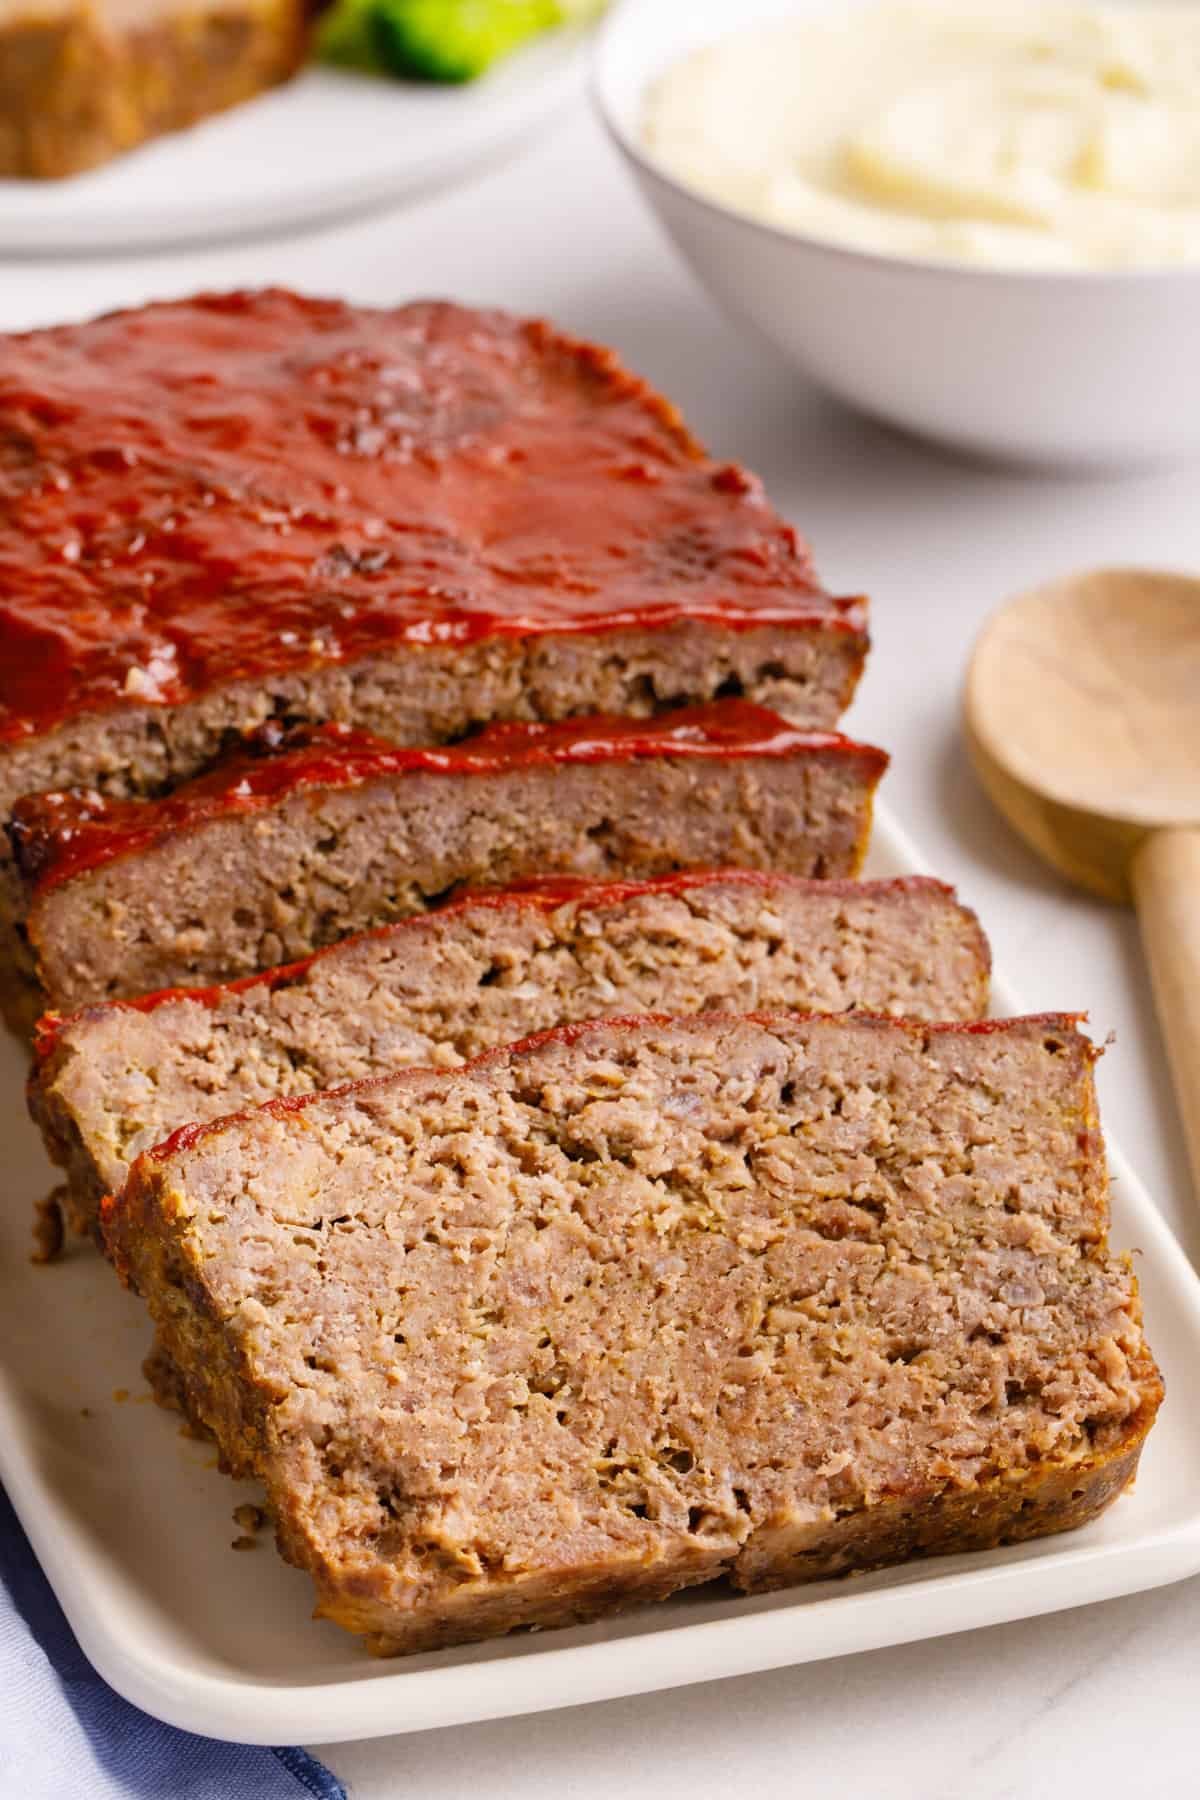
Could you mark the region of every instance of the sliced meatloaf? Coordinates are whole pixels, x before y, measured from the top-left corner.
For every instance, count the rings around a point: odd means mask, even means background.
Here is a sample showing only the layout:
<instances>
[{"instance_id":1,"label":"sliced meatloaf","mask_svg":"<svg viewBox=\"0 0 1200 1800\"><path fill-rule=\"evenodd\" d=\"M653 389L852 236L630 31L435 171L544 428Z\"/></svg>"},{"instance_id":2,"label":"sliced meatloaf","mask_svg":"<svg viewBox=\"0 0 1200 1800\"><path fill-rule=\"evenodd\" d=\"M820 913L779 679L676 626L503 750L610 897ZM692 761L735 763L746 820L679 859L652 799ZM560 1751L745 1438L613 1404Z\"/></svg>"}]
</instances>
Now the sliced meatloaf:
<instances>
[{"instance_id":1,"label":"sliced meatloaf","mask_svg":"<svg viewBox=\"0 0 1200 1800\"><path fill-rule=\"evenodd\" d=\"M25 926L44 995L60 1009L174 985L232 978L299 957L350 932L422 910L459 884L496 886L531 874L650 875L689 865L741 864L812 876L853 875L866 847L873 791L887 759L881 752L837 736L801 732L750 703L727 701L649 721L596 718L551 725L499 725L456 747L399 750L334 726L307 733L299 746L274 755L236 759L159 801L123 802L67 793L20 803L13 818L18 854L31 886Z\"/></svg>"},{"instance_id":2,"label":"sliced meatloaf","mask_svg":"<svg viewBox=\"0 0 1200 1800\"><path fill-rule=\"evenodd\" d=\"M215 1433L228 1466L263 1480L283 1553L315 1578L321 1612L388 1654L584 1619L725 1575L750 1592L928 1554L990 1547L1086 1523L1129 1483L1161 1396L1128 1259L1108 1254L1106 1180L1087 1041L1064 1016L938 1027L865 1017L710 1016L681 1021L647 1018L572 1026L447 1071L413 1070L184 1130L135 1162L124 1195L103 1205L108 1244L122 1276L145 1297L191 1412Z\"/></svg>"},{"instance_id":3,"label":"sliced meatloaf","mask_svg":"<svg viewBox=\"0 0 1200 1800\"><path fill-rule=\"evenodd\" d=\"M125 311L86 323L0 338L0 827L18 796L82 785L118 797L157 793L200 772L238 736L267 722L340 722L408 745L450 741L493 719L550 720L599 712L648 715L665 708L742 694L814 729L833 725L853 692L867 647L865 602L826 594L799 535L772 510L753 476L708 456L669 404L607 352L533 321L431 301L380 311L273 290L212 295ZM0 834L0 966L11 989L29 975L23 943L2 928L18 901L7 839Z\"/></svg>"},{"instance_id":4,"label":"sliced meatloaf","mask_svg":"<svg viewBox=\"0 0 1200 1800\"><path fill-rule=\"evenodd\" d=\"M17 795L79 784L122 795L153 792L198 773L235 733L269 720L340 721L410 745L452 740L488 720L631 712L741 693L813 728L833 725L854 689L866 647L865 603L826 595L799 535L769 507L755 478L704 453L671 406L607 352L535 321L429 301L383 311L274 291L199 296L0 340L0 824Z\"/></svg>"},{"instance_id":5,"label":"sliced meatloaf","mask_svg":"<svg viewBox=\"0 0 1200 1800\"><path fill-rule=\"evenodd\" d=\"M297 0L31 0L0 0L0 177L58 178L88 169L161 134L181 128L245 100L289 77L303 61L306 7Z\"/></svg>"},{"instance_id":6,"label":"sliced meatloaf","mask_svg":"<svg viewBox=\"0 0 1200 1800\"><path fill-rule=\"evenodd\" d=\"M590 884L575 878L552 879L482 894L331 947L305 962L222 987L165 992L42 1021L29 1101L51 1154L69 1173L68 1205L76 1229L90 1230L101 1196L122 1186L132 1159L182 1124L414 1064L449 1066L540 1029L613 1013L655 1009L676 1013L765 1007L838 1012L851 1008L931 1019L969 1019L986 1012L990 953L977 920L942 883L921 879L854 884L722 869L625 884Z\"/></svg>"}]
</instances>

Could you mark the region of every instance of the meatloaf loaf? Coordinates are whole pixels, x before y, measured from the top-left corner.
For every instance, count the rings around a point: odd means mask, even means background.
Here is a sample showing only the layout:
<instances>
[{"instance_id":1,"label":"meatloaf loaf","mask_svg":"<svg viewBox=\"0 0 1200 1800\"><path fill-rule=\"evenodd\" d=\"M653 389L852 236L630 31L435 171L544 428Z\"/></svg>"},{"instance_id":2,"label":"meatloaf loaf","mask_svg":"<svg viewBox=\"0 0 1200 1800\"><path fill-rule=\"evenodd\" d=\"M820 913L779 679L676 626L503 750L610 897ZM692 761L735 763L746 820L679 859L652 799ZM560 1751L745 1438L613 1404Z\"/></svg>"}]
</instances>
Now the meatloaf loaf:
<instances>
[{"instance_id":1,"label":"meatloaf loaf","mask_svg":"<svg viewBox=\"0 0 1200 1800\"><path fill-rule=\"evenodd\" d=\"M43 991L53 1006L68 1007L172 985L228 979L299 957L348 933L422 910L460 883L496 886L531 874L650 875L689 865L739 864L819 877L854 874L866 847L874 787L887 761L884 753L833 735L802 732L748 702L726 701L648 721L605 719L494 726L458 747L401 750L336 726L307 731L298 746L267 757L240 757L159 801L105 801L100 795L54 794L17 805L13 829L31 892L25 926Z\"/></svg>"},{"instance_id":2,"label":"meatloaf loaf","mask_svg":"<svg viewBox=\"0 0 1200 1800\"><path fill-rule=\"evenodd\" d=\"M1087 1522L1129 1483L1161 1396L1128 1259L1108 1254L1106 1180L1087 1041L1065 1016L939 1027L865 1017L710 1016L681 1021L647 1018L572 1026L447 1071L412 1070L184 1130L135 1162L123 1196L103 1203L106 1238L121 1275L145 1297L191 1412L215 1433L228 1466L263 1481L283 1554L315 1577L320 1611L386 1654L576 1621L725 1575L750 1592L937 1552L983 1549Z\"/></svg>"},{"instance_id":3,"label":"meatloaf loaf","mask_svg":"<svg viewBox=\"0 0 1200 1800\"><path fill-rule=\"evenodd\" d=\"M720 1009L787 1008L839 1012L849 1008L941 1019L975 1019L986 1010L990 953L977 920L943 884L923 879L865 883L813 882L782 875L723 869L624 884L590 884L575 878L548 879L479 895L331 947L308 961L223 987L166 992L43 1020L29 1100L53 1158L68 1170L71 1223L90 1230L101 1196L122 1186L132 1159L182 1124L416 1063L450 1067L489 1048L558 1024L649 1008L681 1014Z\"/></svg>"},{"instance_id":4,"label":"meatloaf loaf","mask_svg":"<svg viewBox=\"0 0 1200 1800\"><path fill-rule=\"evenodd\" d=\"M175 130L245 100L287 78L300 65L306 47L305 6L295 0L29 0L0 0L0 177L63 177L88 169L165 132Z\"/></svg>"},{"instance_id":5,"label":"meatloaf loaf","mask_svg":"<svg viewBox=\"0 0 1200 1800\"><path fill-rule=\"evenodd\" d=\"M866 649L865 603L824 593L804 542L768 505L754 477L706 455L669 404L604 351L537 322L435 302L378 311L276 291L202 296L0 340L0 825L17 795L81 784L124 795L152 792L196 774L237 733L278 717L294 723L337 720L409 745L450 740L489 720L654 710L743 692L803 726L832 726L852 693Z\"/></svg>"}]
</instances>

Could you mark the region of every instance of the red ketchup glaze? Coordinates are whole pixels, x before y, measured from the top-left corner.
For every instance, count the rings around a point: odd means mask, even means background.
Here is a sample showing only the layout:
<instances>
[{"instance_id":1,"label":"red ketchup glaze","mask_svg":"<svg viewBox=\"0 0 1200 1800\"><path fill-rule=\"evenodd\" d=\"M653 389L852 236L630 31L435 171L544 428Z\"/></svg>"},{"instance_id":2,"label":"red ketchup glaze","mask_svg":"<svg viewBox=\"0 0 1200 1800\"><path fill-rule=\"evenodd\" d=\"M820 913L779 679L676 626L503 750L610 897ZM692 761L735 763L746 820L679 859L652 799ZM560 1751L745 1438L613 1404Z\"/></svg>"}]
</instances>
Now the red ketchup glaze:
<instances>
[{"instance_id":1,"label":"red ketchup glaze","mask_svg":"<svg viewBox=\"0 0 1200 1800\"><path fill-rule=\"evenodd\" d=\"M295 985L326 958L368 941L404 940L405 936L426 933L462 912L480 910L553 912L566 905L597 909L615 906L642 896L681 895L711 887L743 886L767 891L785 887L818 890L825 894L937 891L950 896L951 885L929 876L902 876L872 882L838 878L815 880L785 872L720 867L686 870L640 880L606 881L574 875L528 876L496 889L465 890L441 906L347 938L293 962L226 982L200 987L162 989L138 996L92 1004L67 1014L48 1012L37 1021L33 1049L37 1063L45 1062L69 1026L82 1019L112 1012L153 1012L166 1005L181 1001L214 1009L225 998L258 988L275 989Z\"/></svg>"},{"instance_id":2,"label":"red ketchup glaze","mask_svg":"<svg viewBox=\"0 0 1200 1800\"><path fill-rule=\"evenodd\" d=\"M877 778L888 765L887 753L836 734L798 730L769 709L730 699L646 719L598 716L547 723L505 723L488 726L476 737L443 747L399 747L341 725L329 724L299 732L300 746L271 755L238 754L159 800L118 800L91 791L67 790L25 797L14 805L12 831L21 870L42 894L90 870L226 815L266 811L301 790L345 788L413 773L466 777L540 767L664 757L694 759L782 758L822 751L864 761Z\"/></svg>"},{"instance_id":3,"label":"red ketchup glaze","mask_svg":"<svg viewBox=\"0 0 1200 1800\"><path fill-rule=\"evenodd\" d=\"M704 620L739 628L767 625L865 630L865 603L824 594L803 541L771 510L754 478L703 453L673 409L605 350L567 338L541 323L429 301L383 312L274 291L202 296L0 340L0 742L91 711L182 702L221 685L379 654L402 640L414 646Z\"/></svg>"},{"instance_id":4,"label":"red ketchup glaze","mask_svg":"<svg viewBox=\"0 0 1200 1800\"><path fill-rule=\"evenodd\" d=\"M457 1069L439 1072L454 1079L555 1043L572 1044L591 1034L616 1029L635 1031L651 1026L666 1026L684 1031L734 1028L749 1023L769 1028L824 1017L820 1014L756 1012L745 1014L714 1013L679 1018L653 1013L578 1022L536 1033L516 1043L489 1049ZM285 1118L327 1100L428 1078L430 1070L415 1068L364 1077L333 1088L268 1101L254 1111L244 1110L217 1120L186 1124L136 1159L133 1171L142 1163L164 1162L233 1125L264 1115ZM852 1028L882 1026L917 1038L988 1035L1004 1032L1021 1025L1043 1027L1049 1032L1075 1033L1087 1014L1043 1014L965 1022L919 1023L888 1015L849 1013L838 1015L839 1022ZM113 1216L121 1200L119 1195L102 1201L101 1218ZM1088 1053L1094 1062L1101 1052L1088 1041Z\"/></svg>"}]
</instances>

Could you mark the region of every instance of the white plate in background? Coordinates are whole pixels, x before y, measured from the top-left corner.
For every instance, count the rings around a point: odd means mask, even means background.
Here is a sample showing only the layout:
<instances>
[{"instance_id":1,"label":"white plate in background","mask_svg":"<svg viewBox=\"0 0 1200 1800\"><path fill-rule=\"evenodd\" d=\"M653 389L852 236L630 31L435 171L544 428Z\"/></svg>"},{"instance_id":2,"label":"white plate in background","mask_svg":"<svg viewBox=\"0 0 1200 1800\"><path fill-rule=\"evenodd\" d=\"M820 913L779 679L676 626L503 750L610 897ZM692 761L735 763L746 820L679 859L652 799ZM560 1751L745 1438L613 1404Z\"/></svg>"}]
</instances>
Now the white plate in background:
<instances>
[{"instance_id":1,"label":"white plate in background","mask_svg":"<svg viewBox=\"0 0 1200 1800\"><path fill-rule=\"evenodd\" d=\"M0 1108L7 1193L0 1221L0 1474L84 1650L109 1683L145 1711L198 1733L255 1743L334 1742L543 1710L811 1661L1049 1612L1178 1580L1200 1570L1200 1413L1188 1400L1200 1362L1200 1282L1123 1158L1113 1154L1113 1243L1137 1249L1149 1338L1166 1378L1167 1399L1143 1456L1137 1489L1082 1531L995 1551L913 1563L880 1573L747 1599L704 1588L614 1621L389 1661L374 1660L335 1625L312 1621L309 1578L278 1560L267 1532L253 1552L233 1552L233 1508L258 1492L218 1474L213 1447L181 1437L178 1419L153 1405L139 1367L151 1333L144 1311L89 1248L76 1245L63 1263L35 1269L28 1264L31 1208L54 1179L22 1103L23 1057L14 1040L0 1045ZM867 874L917 872L921 863L884 812L877 821ZM1021 1000L1040 1009L1077 1004L1087 996L1037 993ZM998 983L996 1011L1017 1009Z\"/></svg>"},{"instance_id":2,"label":"white plate in background","mask_svg":"<svg viewBox=\"0 0 1200 1800\"><path fill-rule=\"evenodd\" d=\"M404 82L321 67L307 68L293 81L182 132L169 134L92 171L58 181L0 180L0 253L68 254L165 247L288 230L374 206L448 182L512 149L573 98L582 97L591 27L566 27L550 32L512 55L478 81L459 86Z\"/></svg>"}]
</instances>

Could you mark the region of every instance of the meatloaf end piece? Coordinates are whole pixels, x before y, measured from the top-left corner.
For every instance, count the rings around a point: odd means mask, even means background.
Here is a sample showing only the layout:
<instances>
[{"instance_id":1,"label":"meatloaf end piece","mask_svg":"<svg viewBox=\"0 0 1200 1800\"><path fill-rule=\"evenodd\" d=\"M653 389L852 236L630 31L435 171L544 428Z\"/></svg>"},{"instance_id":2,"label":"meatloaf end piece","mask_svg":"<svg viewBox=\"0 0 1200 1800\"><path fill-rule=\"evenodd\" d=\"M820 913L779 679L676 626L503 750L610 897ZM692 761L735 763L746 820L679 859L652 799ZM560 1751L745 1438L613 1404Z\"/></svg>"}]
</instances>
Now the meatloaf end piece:
<instances>
[{"instance_id":1,"label":"meatloaf end piece","mask_svg":"<svg viewBox=\"0 0 1200 1800\"><path fill-rule=\"evenodd\" d=\"M972 1019L986 1012L990 958L977 918L942 884L922 878L856 884L723 869L625 884L595 884L564 877L481 894L328 948L308 961L223 987L166 992L42 1020L29 1098L51 1156L69 1172L68 1210L76 1230L91 1229L101 1196L122 1186L133 1158L183 1124L415 1064L451 1067L483 1051L557 1025L615 1013L777 1009L836 1012L852 1009L930 1019Z\"/></svg>"},{"instance_id":2,"label":"meatloaf end piece","mask_svg":"<svg viewBox=\"0 0 1200 1800\"><path fill-rule=\"evenodd\" d=\"M88 6L77 0L0 0L0 177L60 178L88 169L161 134L182 128L245 100L289 77L302 63L306 43L305 8L298 0L101 0Z\"/></svg>"},{"instance_id":3,"label":"meatloaf end piece","mask_svg":"<svg viewBox=\"0 0 1200 1800\"><path fill-rule=\"evenodd\" d=\"M834 735L805 733L747 702L726 701L648 721L596 718L551 725L498 725L461 745L431 750L397 749L332 726L306 733L302 745L271 756L239 758L159 801L112 802L95 795L50 795L19 803L12 826L31 891L24 926L48 1003L62 1009L168 986L229 979L302 956L346 934L422 910L460 884L498 886L532 874L569 873L604 878L728 863L820 877L855 874L866 847L874 787L887 761L884 753Z\"/></svg>"},{"instance_id":4,"label":"meatloaf end piece","mask_svg":"<svg viewBox=\"0 0 1200 1800\"><path fill-rule=\"evenodd\" d=\"M495 719L548 720L603 712L636 715L741 695L811 729L833 726L854 691L867 649L866 602L824 592L806 545L742 468L710 458L674 409L612 354L536 321L431 301L381 311L274 290L207 295L125 311L83 324L0 337L0 827L19 796L81 785L118 798L159 793L200 773L238 737L266 723L342 723L407 745L452 741ZM0 834L0 978L11 999L30 975L24 943L1 926L16 906L17 873Z\"/></svg>"},{"instance_id":5,"label":"meatloaf end piece","mask_svg":"<svg viewBox=\"0 0 1200 1800\"><path fill-rule=\"evenodd\" d=\"M937 1027L869 1017L709 1016L680 1021L647 1017L567 1027L449 1071L412 1070L182 1131L136 1161L122 1197L104 1202L104 1231L119 1273L145 1297L194 1416L214 1432L228 1466L263 1481L283 1554L315 1578L320 1612L390 1654L589 1618L724 1575L749 1592L926 1554L987 1548L1085 1524L1130 1481L1161 1396L1129 1260L1108 1254L1106 1178L1087 1041L1067 1017Z\"/></svg>"},{"instance_id":6,"label":"meatloaf end piece","mask_svg":"<svg viewBox=\"0 0 1200 1800\"><path fill-rule=\"evenodd\" d=\"M18 795L83 784L120 796L153 793L197 774L238 734L268 721L345 723L407 745L449 741L491 720L638 713L741 694L813 729L833 726L852 694L867 647L865 602L826 594L802 538L770 506L754 477L705 453L671 405L606 351L532 320L431 301L381 311L274 290L216 294L129 310L85 323L0 338L0 824Z\"/></svg>"}]
</instances>

